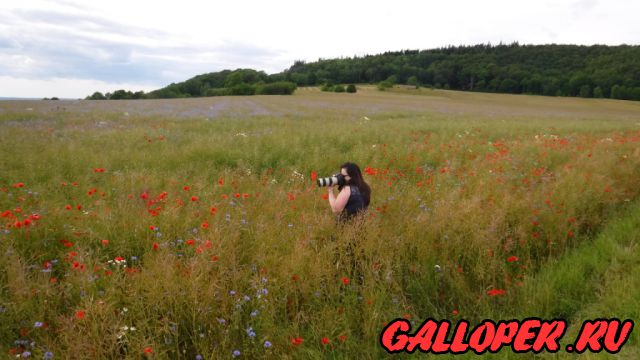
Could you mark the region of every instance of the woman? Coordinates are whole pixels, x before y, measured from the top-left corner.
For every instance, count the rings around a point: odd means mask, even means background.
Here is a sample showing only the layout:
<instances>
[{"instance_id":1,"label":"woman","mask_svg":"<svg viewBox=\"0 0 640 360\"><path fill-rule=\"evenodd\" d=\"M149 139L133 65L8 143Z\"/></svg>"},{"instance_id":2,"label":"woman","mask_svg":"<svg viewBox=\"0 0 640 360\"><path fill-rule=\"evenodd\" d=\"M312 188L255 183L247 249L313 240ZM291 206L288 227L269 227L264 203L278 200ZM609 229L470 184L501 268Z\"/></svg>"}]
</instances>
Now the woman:
<instances>
[{"instance_id":1,"label":"woman","mask_svg":"<svg viewBox=\"0 0 640 360\"><path fill-rule=\"evenodd\" d=\"M364 180L360 168L354 163L347 162L341 165L341 174L344 176L345 184L338 187L339 193L337 197L334 195L333 186L328 186L328 199L331 207L334 214L337 214L337 220L341 222L348 220L352 218L359 213L365 211L369 205L371 190L368 184Z\"/></svg>"}]
</instances>

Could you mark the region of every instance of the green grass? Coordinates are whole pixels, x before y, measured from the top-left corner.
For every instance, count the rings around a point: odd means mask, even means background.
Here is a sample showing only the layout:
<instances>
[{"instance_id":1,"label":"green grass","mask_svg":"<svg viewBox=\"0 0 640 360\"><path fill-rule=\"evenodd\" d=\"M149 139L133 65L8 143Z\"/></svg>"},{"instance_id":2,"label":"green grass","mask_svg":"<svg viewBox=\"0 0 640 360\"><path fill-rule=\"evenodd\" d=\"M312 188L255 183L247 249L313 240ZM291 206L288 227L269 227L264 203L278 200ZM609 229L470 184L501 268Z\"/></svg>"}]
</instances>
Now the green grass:
<instances>
[{"instance_id":1,"label":"green grass","mask_svg":"<svg viewBox=\"0 0 640 360\"><path fill-rule=\"evenodd\" d=\"M0 214L0 294L0 353L31 351L35 359L52 350L56 358L196 358L230 358L236 349L246 358L386 358L378 342L383 325L397 317L407 317L417 324L428 317L476 322L485 318L564 317L575 327L585 319L601 317L636 318L638 283L637 225L640 158L637 106L626 102L447 92L440 96L420 96L362 88L357 94L332 94L306 89L293 96L105 102L61 102L64 111L46 102L0 102ZM344 161L358 162L374 192L364 228L337 229L322 191L309 179L312 171L327 177ZM636 333L619 355L631 358L639 351ZM22 224L32 212L41 216L28 226ZM504 296L488 296L490 289L506 290ZM508 349L493 357L516 357ZM127 267L114 263L115 257L125 258Z\"/></svg>"}]
</instances>

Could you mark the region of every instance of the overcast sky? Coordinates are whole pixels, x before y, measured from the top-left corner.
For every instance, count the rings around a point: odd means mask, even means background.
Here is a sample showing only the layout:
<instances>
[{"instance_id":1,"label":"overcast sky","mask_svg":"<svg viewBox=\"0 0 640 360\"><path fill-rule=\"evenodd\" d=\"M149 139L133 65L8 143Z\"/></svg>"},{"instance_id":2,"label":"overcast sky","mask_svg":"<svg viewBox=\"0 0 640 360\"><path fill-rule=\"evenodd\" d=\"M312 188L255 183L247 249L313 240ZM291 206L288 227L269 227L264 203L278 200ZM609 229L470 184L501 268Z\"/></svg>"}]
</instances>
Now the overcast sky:
<instances>
[{"instance_id":1,"label":"overcast sky","mask_svg":"<svg viewBox=\"0 0 640 360\"><path fill-rule=\"evenodd\" d=\"M396 0L392 1L338 0L309 1L301 0L157 1L128 0L92 1L60 0L1 0L0 5L0 97L84 97L96 91L106 92L121 89L150 91L203 73L240 68L252 68L270 73L282 72L296 60L314 61L320 58L348 57L406 49L427 49L450 45L468 45L481 43L562 44L640 44L640 2L628 0L447 0Z\"/></svg>"}]
</instances>

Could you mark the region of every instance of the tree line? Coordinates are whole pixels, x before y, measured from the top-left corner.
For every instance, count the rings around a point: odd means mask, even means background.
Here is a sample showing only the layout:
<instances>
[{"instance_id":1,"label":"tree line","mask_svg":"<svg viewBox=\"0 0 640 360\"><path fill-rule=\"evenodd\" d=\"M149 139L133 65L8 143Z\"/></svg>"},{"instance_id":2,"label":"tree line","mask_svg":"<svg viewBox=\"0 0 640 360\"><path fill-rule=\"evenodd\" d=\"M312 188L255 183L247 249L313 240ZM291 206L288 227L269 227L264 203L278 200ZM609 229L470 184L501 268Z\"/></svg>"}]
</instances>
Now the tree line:
<instances>
[{"instance_id":1,"label":"tree line","mask_svg":"<svg viewBox=\"0 0 640 360\"><path fill-rule=\"evenodd\" d=\"M107 94L95 93L86 99L144 99L236 95L273 94L292 94L298 86L322 86L323 90L330 89L339 91L343 87L334 85L363 83L378 84L378 88L383 90L397 84L403 84L455 90L557 96L570 96L635 100L640 100L640 46L624 45L615 46L597 45L589 46L567 45L523 45L513 43L494 45L452 46L428 50L405 50L374 55L333 59L320 59L314 62L295 61L291 67L280 73L268 75L263 71L248 69L227 70L199 75L180 83L173 83L165 87L148 93L119 90Z\"/></svg>"},{"instance_id":2,"label":"tree line","mask_svg":"<svg viewBox=\"0 0 640 360\"><path fill-rule=\"evenodd\" d=\"M199 75L180 83L173 83L163 88L146 93L142 91L134 92L122 89L109 93L96 92L85 99L89 100L109 100L132 99L156 99L235 95L291 95L297 89L297 85L293 82L281 80L276 77L268 75L264 72L251 69L238 69L236 70L227 70Z\"/></svg>"},{"instance_id":3,"label":"tree line","mask_svg":"<svg viewBox=\"0 0 640 360\"><path fill-rule=\"evenodd\" d=\"M321 85L328 83L364 83L379 84L383 90L394 83L456 90L558 96L572 96L640 100L640 46L621 45L617 46L594 45L590 46L566 45L523 45L513 43L496 45L484 44L469 46L453 46L429 50L407 50L360 57L320 60L308 63L297 61L279 76L300 86Z\"/></svg>"}]
</instances>

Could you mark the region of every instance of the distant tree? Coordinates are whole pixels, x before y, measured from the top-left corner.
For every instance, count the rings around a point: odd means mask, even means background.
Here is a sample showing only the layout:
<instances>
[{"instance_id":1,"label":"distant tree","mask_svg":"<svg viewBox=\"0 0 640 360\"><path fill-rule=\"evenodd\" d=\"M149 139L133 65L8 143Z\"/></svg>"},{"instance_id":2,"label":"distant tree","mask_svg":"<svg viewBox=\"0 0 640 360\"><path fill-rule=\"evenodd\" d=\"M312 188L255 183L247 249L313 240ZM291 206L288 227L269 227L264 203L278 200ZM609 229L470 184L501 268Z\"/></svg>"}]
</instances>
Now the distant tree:
<instances>
[{"instance_id":1,"label":"distant tree","mask_svg":"<svg viewBox=\"0 0 640 360\"><path fill-rule=\"evenodd\" d=\"M393 83L388 81L389 80L385 80L380 82L377 87L379 91L385 91L385 90L393 87Z\"/></svg>"},{"instance_id":2,"label":"distant tree","mask_svg":"<svg viewBox=\"0 0 640 360\"><path fill-rule=\"evenodd\" d=\"M337 93L340 93L345 92L345 87L342 85L336 85L335 87L334 85L333 91Z\"/></svg>"},{"instance_id":3,"label":"distant tree","mask_svg":"<svg viewBox=\"0 0 640 360\"><path fill-rule=\"evenodd\" d=\"M580 87L579 94L580 97L587 98L591 97L591 87L588 85L584 85Z\"/></svg>"},{"instance_id":4,"label":"distant tree","mask_svg":"<svg viewBox=\"0 0 640 360\"><path fill-rule=\"evenodd\" d=\"M292 82L279 81L279 82L264 84L257 85L256 94L263 95L291 95L297 89L297 85Z\"/></svg>"},{"instance_id":5,"label":"distant tree","mask_svg":"<svg viewBox=\"0 0 640 360\"><path fill-rule=\"evenodd\" d=\"M418 78L415 76L410 76L407 80L407 84L413 86L415 86L416 90L419 86L418 85Z\"/></svg>"},{"instance_id":6,"label":"distant tree","mask_svg":"<svg viewBox=\"0 0 640 360\"><path fill-rule=\"evenodd\" d=\"M90 100L105 100L107 99L105 95L104 95L100 92L95 92L90 96L87 98Z\"/></svg>"},{"instance_id":7,"label":"distant tree","mask_svg":"<svg viewBox=\"0 0 640 360\"><path fill-rule=\"evenodd\" d=\"M611 98L614 99L621 99L622 97L621 86L617 84L613 86L611 90Z\"/></svg>"},{"instance_id":8,"label":"distant tree","mask_svg":"<svg viewBox=\"0 0 640 360\"><path fill-rule=\"evenodd\" d=\"M349 93L356 93L357 91L357 89L355 85L353 84L349 84L346 89L346 92Z\"/></svg>"},{"instance_id":9,"label":"distant tree","mask_svg":"<svg viewBox=\"0 0 640 360\"><path fill-rule=\"evenodd\" d=\"M53 97L49 100L53 100L56 101L60 99L57 97Z\"/></svg>"},{"instance_id":10,"label":"distant tree","mask_svg":"<svg viewBox=\"0 0 640 360\"><path fill-rule=\"evenodd\" d=\"M593 93L593 97L596 98L603 98L604 96L602 89L598 86L594 88Z\"/></svg>"}]
</instances>

